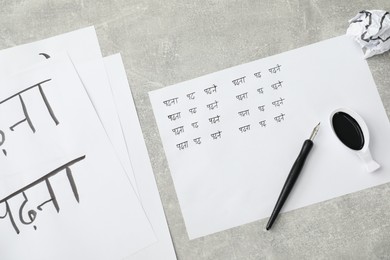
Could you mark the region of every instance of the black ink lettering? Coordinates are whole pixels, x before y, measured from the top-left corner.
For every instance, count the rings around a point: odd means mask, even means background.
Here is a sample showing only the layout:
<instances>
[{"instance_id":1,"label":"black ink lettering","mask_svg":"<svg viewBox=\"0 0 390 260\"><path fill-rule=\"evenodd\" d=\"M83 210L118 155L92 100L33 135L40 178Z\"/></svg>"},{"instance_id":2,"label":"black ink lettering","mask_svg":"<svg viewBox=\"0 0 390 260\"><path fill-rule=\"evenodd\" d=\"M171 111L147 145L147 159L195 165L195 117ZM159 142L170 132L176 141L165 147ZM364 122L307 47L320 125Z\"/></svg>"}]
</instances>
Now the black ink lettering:
<instances>
[{"instance_id":1,"label":"black ink lettering","mask_svg":"<svg viewBox=\"0 0 390 260\"><path fill-rule=\"evenodd\" d=\"M286 99L281 98L278 100L276 100L271 103L276 107L279 107L285 103L282 102Z\"/></svg>"},{"instance_id":2,"label":"black ink lettering","mask_svg":"<svg viewBox=\"0 0 390 260\"><path fill-rule=\"evenodd\" d=\"M51 56L45 53L39 53L39 55L41 55L45 57L47 59L51 58L49 57Z\"/></svg>"},{"instance_id":3,"label":"black ink lettering","mask_svg":"<svg viewBox=\"0 0 390 260\"><path fill-rule=\"evenodd\" d=\"M1 146L4 144L5 140L5 133L1 130L0 129L0 134L1 138L0 145ZM7 153L5 149L2 149L4 155L7 156Z\"/></svg>"},{"instance_id":4,"label":"black ink lettering","mask_svg":"<svg viewBox=\"0 0 390 260\"><path fill-rule=\"evenodd\" d=\"M260 126L262 127L266 127L266 120L263 120L259 122Z\"/></svg>"},{"instance_id":5,"label":"black ink lettering","mask_svg":"<svg viewBox=\"0 0 390 260\"><path fill-rule=\"evenodd\" d=\"M265 112L265 105L260 105L262 106L258 106L258 109L263 112L264 110Z\"/></svg>"},{"instance_id":6,"label":"black ink lettering","mask_svg":"<svg viewBox=\"0 0 390 260\"><path fill-rule=\"evenodd\" d=\"M170 106L174 104L177 104L178 103L178 99L177 97L175 98L169 99L162 102L167 106Z\"/></svg>"},{"instance_id":7,"label":"black ink lettering","mask_svg":"<svg viewBox=\"0 0 390 260\"><path fill-rule=\"evenodd\" d=\"M242 117L249 116L250 115L249 110L248 108L247 110L239 111L238 114L239 115Z\"/></svg>"},{"instance_id":8,"label":"black ink lettering","mask_svg":"<svg viewBox=\"0 0 390 260\"><path fill-rule=\"evenodd\" d=\"M184 126L180 126L178 127L177 127L173 129L172 128L172 132L176 135L179 135L184 132Z\"/></svg>"},{"instance_id":9,"label":"black ink lettering","mask_svg":"<svg viewBox=\"0 0 390 260\"><path fill-rule=\"evenodd\" d=\"M10 221L16 233L19 234L20 232L16 224L14 219L9 205L8 200L2 200L0 203L0 204L4 202L5 202L6 210L6 212L4 216L0 216L0 219L4 219L7 216L9 216Z\"/></svg>"},{"instance_id":10,"label":"black ink lettering","mask_svg":"<svg viewBox=\"0 0 390 260\"><path fill-rule=\"evenodd\" d=\"M274 117L274 120L278 123L280 123L283 119L284 121L285 114L282 113L278 116Z\"/></svg>"},{"instance_id":11,"label":"black ink lettering","mask_svg":"<svg viewBox=\"0 0 390 260\"><path fill-rule=\"evenodd\" d=\"M188 141L187 141L180 143L175 146L180 150L185 150L183 149L188 148Z\"/></svg>"},{"instance_id":12,"label":"black ink lettering","mask_svg":"<svg viewBox=\"0 0 390 260\"><path fill-rule=\"evenodd\" d=\"M34 210L29 210L27 214L28 214L29 221L24 220L23 215L23 210L25 206L28 201L28 199L24 191L22 192L24 199L24 200L19 209L19 218L22 224L28 225L33 223L36 218L37 214L38 213ZM36 229L36 226L34 226L34 229Z\"/></svg>"},{"instance_id":13,"label":"black ink lettering","mask_svg":"<svg viewBox=\"0 0 390 260\"><path fill-rule=\"evenodd\" d=\"M195 92L191 92L193 93L190 93L186 95L189 100L194 100L195 98Z\"/></svg>"},{"instance_id":14,"label":"black ink lettering","mask_svg":"<svg viewBox=\"0 0 390 260\"><path fill-rule=\"evenodd\" d=\"M231 82L235 85L233 86L239 86L241 84L245 83L245 80L246 76L242 77L241 77L234 80Z\"/></svg>"},{"instance_id":15,"label":"black ink lettering","mask_svg":"<svg viewBox=\"0 0 390 260\"><path fill-rule=\"evenodd\" d=\"M279 70L280 72L280 69L281 65L277 64L276 66L269 69L269 72L272 74L274 74L278 72Z\"/></svg>"},{"instance_id":16,"label":"black ink lettering","mask_svg":"<svg viewBox=\"0 0 390 260\"><path fill-rule=\"evenodd\" d=\"M51 81L51 79L46 79L48 80L45 80L29 87L17 93L16 93L13 95L1 101L0 100L0 104L4 103L9 100L17 96L18 96L23 93L28 91L29 90L34 88L41 84L45 83L49 81Z\"/></svg>"},{"instance_id":17,"label":"black ink lettering","mask_svg":"<svg viewBox=\"0 0 390 260\"><path fill-rule=\"evenodd\" d=\"M170 115L168 115L168 118L172 121L176 121L176 120L181 118L181 112L178 112Z\"/></svg>"},{"instance_id":18,"label":"black ink lettering","mask_svg":"<svg viewBox=\"0 0 390 260\"><path fill-rule=\"evenodd\" d=\"M49 194L51 199L48 201L46 202L52 201L53 204L57 212L57 214L60 210L60 208L58 202L54 193L54 191L49 180L49 178L46 178L45 181Z\"/></svg>"},{"instance_id":19,"label":"black ink lettering","mask_svg":"<svg viewBox=\"0 0 390 260\"><path fill-rule=\"evenodd\" d=\"M282 87L282 85L283 81L279 81L275 83L270 86L275 90L276 90L281 87Z\"/></svg>"},{"instance_id":20,"label":"black ink lettering","mask_svg":"<svg viewBox=\"0 0 390 260\"><path fill-rule=\"evenodd\" d=\"M207 103L207 108L210 110L215 110L213 109L218 108L218 101L215 101L215 102L208 104Z\"/></svg>"},{"instance_id":21,"label":"black ink lettering","mask_svg":"<svg viewBox=\"0 0 390 260\"><path fill-rule=\"evenodd\" d=\"M29 222L23 219L22 214L23 209L28 200L25 194L25 191L45 181L50 197L50 199L44 202L37 207L38 210L42 211L42 206L49 202L52 202L58 214L60 208L53 189L50 183L49 178L55 175L64 170L65 170L74 196L77 202L79 202L79 196L72 174L70 167L76 163L86 158L86 156L84 155L73 160L59 167L33 182L9 195L0 201L0 204L5 202L6 206L6 214L0 218L4 218L8 215L15 230L18 235L20 233L17 227L13 218L12 213L8 204L8 200L21 193L22 193L25 199L21 206L19 210L19 214L20 220L23 224L31 224L35 220L37 213L32 210L28 211L28 215L30 220ZM36 229L36 226L33 227Z\"/></svg>"},{"instance_id":22,"label":"black ink lettering","mask_svg":"<svg viewBox=\"0 0 390 260\"><path fill-rule=\"evenodd\" d=\"M44 92L43 91L41 84L38 84L38 86L42 99L43 99L47 109L52 119L55 123L57 126L59 123L59 122L54 113L48 101Z\"/></svg>"},{"instance_id":23,"label":"black ink lettering","mask_svg":"<svg viewBox=\"0 0 390 260\"><path fill-rule=\"evenodd\" d=\"M77 202L79 203L80 200L78 192L77 187L74 180L71 169L68 167L66 167L66 172L68 180L72 190L74 196Z\"/></svg>"},{"instance_id":24,"label":"black ink lettering","mask_svg":"<svg viewBox=\"0 0 390 260\"><path fill-rule=\"evenodd\" d=\"M212 124L214 124L218 122L220 122L220 117L218 114L217 116L209 118L209 122Z\"/></svg>"},{"instance_id":25,"label":"black ink lettering","mask_svg":"<svg viewBox=\"0 0 390 260\"><path fill-rule=\"evenodd\" d=\"M195 107L190 109L189 108L189 112L192 114L198 113L197 112L197 107Z\"/></svg>"},{"instance_id":26,"label":"black ink lettering","mask_svg":"<svg viewBox=\"0 0 390 260\"><path fill-rule=\"evenodd\" d=\"M201 137L199 137L192 140L196 143L194 144L201 144Z\"/></svg>"},{"instance_id":27,"label":"black ink lettering","mask_svg":"<svg viewBox=\"0 0 390 260\"><path fill-rule=\"evenodd\" d=\"M254 73L254 76L257 78L261 78L261 72L258 72Z\"/></svg>"},{"instance_id":28,"label":"black ink lettering","mask_svg":"<svg viewBox=\"0 0 390 260\"><path fill-rule=\"evenodd\" d=\"M24 101L22 97L22 94L27 91L36 87L38 87L39 91L47 109L52 119L55 123L56 125L60 124L54 113L42 88L42 84L47 82L51 80L52 79L48 79L27 88L5 99L1 101L0 100L0 104L4 103L9 100L17 96L18 96L20 101L25 118L15 123L14 125L10 126L10 131L14 131L15 127L24 122L27 122L29 126L33 133L37 132L34 126L28 113L28 111Z\"/></svg>"},{"instance_id":29,"label":"black ink lettering","mask_svg":"<svg viewBox=\"0 0 390 260\"><path fill-rule=\"evenodd\" d=\"M214 83L213 86L208 88L204 89L204 92L208 95L212 94L212 93L216 92L217 87Z\"/></svg>"},{"instance_id":30,"label":"black ink lettering","mask_svg":"<svg viewBox=\"0 0 390 260\"><path fill-rule=\"evenodd\" d=\"M33 133L36 131L34 125L33 125L31 120L28 114L27 109L23 100L22 96L19 93L19 97L22 107L25 118L10 127L11 132L12 131L14 131L14 128L20 124L26 121L27 121Z\"/></svg>"},{"instance_id":31,"label":"black ink lettering","mask_svg":"<svg viewBox=\"0 0 390 260\"><path fill-rule=\"evenodd\" d=\"M250 130L250 125L244 125L246 126L239 127L240 132L243 133Z\"/></svg>"},{"instance_id":32,"label":"black ink lettering","mask_svg":"<svg viewBox=\"0 0 390 260\"><path fill-rule=\"evenodd\" d=\"M211 134L211 137L215 140L222 137L221 136L222 131L218 131L216 132Z\"/></svg>"},{"instance_id":33,"label":"black ink lettering","mask_svg":"<svg viewBox=\"0 0 390 260\"><path fill-rule=\"evenodd\" d=\"M240 94L236 96L237 100L241 101L248 98L248 92L246 92L241 94Z\"/></svg>"}]
</instances>

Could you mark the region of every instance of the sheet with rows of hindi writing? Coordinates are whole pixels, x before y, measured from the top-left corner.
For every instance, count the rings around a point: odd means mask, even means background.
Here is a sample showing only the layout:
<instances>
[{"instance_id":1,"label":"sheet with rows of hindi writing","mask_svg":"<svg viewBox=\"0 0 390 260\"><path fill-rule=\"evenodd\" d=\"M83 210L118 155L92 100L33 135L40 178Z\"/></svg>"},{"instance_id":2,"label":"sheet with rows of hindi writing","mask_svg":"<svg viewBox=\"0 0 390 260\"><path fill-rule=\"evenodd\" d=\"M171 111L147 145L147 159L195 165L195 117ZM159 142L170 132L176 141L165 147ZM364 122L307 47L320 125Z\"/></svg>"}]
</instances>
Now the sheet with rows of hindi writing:
<instances>
[{"instance_id":1,"label":"sheet with rows of hindi writing","mask_svg":"<svg viewBox=\"0 0 390 260\"><path fill-rule=\"evenodd\" d=\"M385 157L390 151L390 125L367 64L359 47L353 40L342 36L291 51L227 69L150 92L150 98L188 233L191 239L210 234L270 216L272 210L289 171L305 139L309 138L312 129L321 121L321 128L305 168L284 208L287 211L386 182L390 181L390 163ZM349 107L360 113L367 122L371 133L371 150L382 166L381 170L374 174L367 174L359 159L339 142L332 132L329 120L330 112L341 107Z\"/></svg>"}]
</instances>

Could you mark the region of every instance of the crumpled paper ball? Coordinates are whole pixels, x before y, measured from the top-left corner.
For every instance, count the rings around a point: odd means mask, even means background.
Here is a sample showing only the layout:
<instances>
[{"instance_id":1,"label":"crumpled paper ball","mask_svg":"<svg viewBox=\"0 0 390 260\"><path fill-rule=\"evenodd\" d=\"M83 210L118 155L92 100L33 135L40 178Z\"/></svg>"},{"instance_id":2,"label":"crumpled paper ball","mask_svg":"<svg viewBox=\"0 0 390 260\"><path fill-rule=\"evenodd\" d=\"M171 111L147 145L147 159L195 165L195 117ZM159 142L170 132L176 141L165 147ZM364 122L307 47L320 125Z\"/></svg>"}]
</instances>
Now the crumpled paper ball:
<instances>
[{"instance_id":1,"label":"crumpled paper ball","mask_svg":"<svg viewBox=\"0 0 390 260\"><path fill-rule=\"evenodd\" d=\"M349 22L350 24L346 34L349 35L354 36L355 40L359 43L362 48L364 52L364 57L367 58L371 57L375 55L383 53L390 49L390 13L382 10L365 10L360 12L353 18Z\"/></svg>"}]
</instances>

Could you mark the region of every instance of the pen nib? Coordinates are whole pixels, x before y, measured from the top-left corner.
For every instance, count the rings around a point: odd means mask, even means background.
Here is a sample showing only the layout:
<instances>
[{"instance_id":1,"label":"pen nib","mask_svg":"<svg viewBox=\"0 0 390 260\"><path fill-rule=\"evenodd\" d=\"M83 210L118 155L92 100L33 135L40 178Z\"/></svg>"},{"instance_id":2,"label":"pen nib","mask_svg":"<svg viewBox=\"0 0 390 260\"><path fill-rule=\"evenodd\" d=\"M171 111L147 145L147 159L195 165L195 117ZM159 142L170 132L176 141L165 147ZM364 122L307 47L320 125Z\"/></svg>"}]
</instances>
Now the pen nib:
<instances>
[{"instance_id":1,"label":"pen nib","mask_svg":"<svg viewBox=\"0 0 390 260\"><path fill-rule=\"evenodd\" d=\"M319 122L317 125L313 130L309 139L312 141L313 141L319 130L320 124Z\"/></svg>"}]
</instances>

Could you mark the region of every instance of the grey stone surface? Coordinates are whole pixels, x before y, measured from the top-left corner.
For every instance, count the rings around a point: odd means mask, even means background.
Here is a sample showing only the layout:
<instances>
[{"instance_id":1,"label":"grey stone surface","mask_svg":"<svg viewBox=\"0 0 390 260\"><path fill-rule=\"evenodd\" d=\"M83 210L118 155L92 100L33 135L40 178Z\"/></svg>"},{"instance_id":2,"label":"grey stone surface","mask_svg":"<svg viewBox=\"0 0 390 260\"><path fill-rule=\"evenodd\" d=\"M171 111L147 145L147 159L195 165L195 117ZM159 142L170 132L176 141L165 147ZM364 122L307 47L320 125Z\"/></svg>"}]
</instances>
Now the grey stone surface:
<instances>
[{"instance_id":1,"label":"grey stone surface","mask_svg":"<svg viewBox=\"0 0 390 260\"><path fill-rule=\"evenodd\" d=\"M223 0L192 1L122 0L105 1L101 0L56 1L44 0L0 0L0 49L41 39L90 25L95 25L104 56L120 52L123 58L159 189L177 254L180 259L390 259L390 183L283 214L274 229L268 233L263 230L267 220L262 220L191 241L187 237L183 220L147 93L152 90L236 65L299 47L322 40L344 34L348 25L347 21L362 9L379 9L390 10L390 0L360 0L341 1L333 0ZM368 61L388 115L390 115L390 52Z\"/></svg>"}]
</instances>

